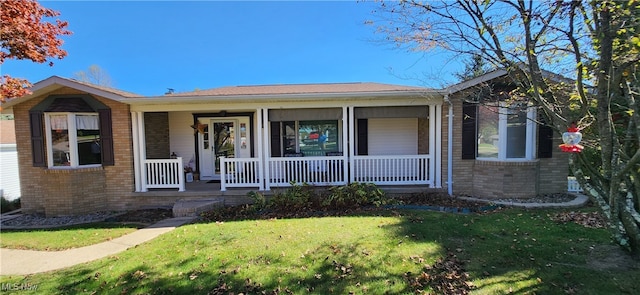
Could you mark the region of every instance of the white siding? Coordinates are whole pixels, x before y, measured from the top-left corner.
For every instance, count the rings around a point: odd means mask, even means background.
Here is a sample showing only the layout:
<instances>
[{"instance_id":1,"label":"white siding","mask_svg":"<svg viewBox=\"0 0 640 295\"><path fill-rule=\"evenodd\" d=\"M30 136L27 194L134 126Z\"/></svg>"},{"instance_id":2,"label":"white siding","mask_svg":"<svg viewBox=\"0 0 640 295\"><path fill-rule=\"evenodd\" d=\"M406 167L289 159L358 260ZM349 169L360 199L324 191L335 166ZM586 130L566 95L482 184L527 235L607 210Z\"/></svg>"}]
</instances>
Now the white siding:
<instances>
[{"instance_id":1,"label":"white siding","mask_svg":"<svg viewBox=\"0 0 640 295\"><path fill-rule=\"evenodd\" d=\"M193 123L193 116L191 112L169 112L169 125L170 147L170 152L175 152L178 156L183 158L184 165L187 166L192 158L194 161L193 167L195 167L195 157L194 134L194 129L190 127Z\"/></svg>"},{"instance_id":2,"label":"white siding","mask_svg":"<svg viewBox=\"0 0 640 295\"><path fill-rule=\"evenodd\" d=\"M21 196L17 153L15 144L0 144L0 193L8 200L13 200L18 198Z\"/></svg>"},{"instance_id":3,"label":"white siding","mask_svg":"<svg viewBox=\"0 0 640 295\"><path fill-rule=\"evenodd\" d=\"M416 155L418 150L418 118L372 118L368 120L368 151L369 155Z\"/></svg>"}]
</instances>

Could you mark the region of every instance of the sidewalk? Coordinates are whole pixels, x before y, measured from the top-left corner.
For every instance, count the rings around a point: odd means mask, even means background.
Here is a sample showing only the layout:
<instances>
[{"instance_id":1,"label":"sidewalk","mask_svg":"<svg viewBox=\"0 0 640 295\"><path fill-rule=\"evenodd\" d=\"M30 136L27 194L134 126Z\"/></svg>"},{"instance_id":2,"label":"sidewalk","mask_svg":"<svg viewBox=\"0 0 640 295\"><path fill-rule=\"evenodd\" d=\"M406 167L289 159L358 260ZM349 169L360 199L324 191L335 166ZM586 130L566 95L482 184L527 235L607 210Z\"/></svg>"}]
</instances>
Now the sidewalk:
<instances>
[{"instance_id":1,"label":"sidewalk","mask_svg":"<svg viewBox=\"0 0 640 295\"><path fill-rule=\"evenodd\" d=\"M162 234L169 232L179 226L193 221L195 217L177 217L163 220L155 224L148 227L109 241L89 246L61 251L42 251L20 250L8 249L0 248L0 275L24 275L50 271L60 269L79 264L95 260L121 252L127 249L153 239Z\"/></svg>"}]
</instances>

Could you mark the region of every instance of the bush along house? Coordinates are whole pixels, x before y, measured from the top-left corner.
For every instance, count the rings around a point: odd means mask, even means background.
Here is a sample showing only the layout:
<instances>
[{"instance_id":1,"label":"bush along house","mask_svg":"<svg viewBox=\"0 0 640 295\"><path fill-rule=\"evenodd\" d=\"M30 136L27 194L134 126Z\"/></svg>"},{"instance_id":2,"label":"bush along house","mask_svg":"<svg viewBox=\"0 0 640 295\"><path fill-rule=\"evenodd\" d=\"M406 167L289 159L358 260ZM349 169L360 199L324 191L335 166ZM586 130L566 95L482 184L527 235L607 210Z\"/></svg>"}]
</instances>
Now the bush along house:
<instances>
[{"instance_id":1,"label":"bush along house","mask_svg":"<svg viewBox=\"0 0 640 295\"><path fill-rule=\"evenodd\" d=\"M30 95L10 100L2 105L3 111L14 114L21 183L23 212L52 216L82 214L98 211L125 210L156 206L170 206L180 199L223 198L226 205L241 202L247 191L270 191L296 183L324 186L342 185L355 182L373 183L382 187L405 188L417 191L431 190L493 198L523 198L538 194L567 191L567 156L553 150L561 143L559 135L535 123L536 111L534 107L513 107L496 96L484 97L485 103L476 103L478 85L508 88L504 81L505 71L496 71L445 89L436 89L372 83L299 84L226 87L149 97L55 76L34 84Z\"/></svg>"}]
</instances>

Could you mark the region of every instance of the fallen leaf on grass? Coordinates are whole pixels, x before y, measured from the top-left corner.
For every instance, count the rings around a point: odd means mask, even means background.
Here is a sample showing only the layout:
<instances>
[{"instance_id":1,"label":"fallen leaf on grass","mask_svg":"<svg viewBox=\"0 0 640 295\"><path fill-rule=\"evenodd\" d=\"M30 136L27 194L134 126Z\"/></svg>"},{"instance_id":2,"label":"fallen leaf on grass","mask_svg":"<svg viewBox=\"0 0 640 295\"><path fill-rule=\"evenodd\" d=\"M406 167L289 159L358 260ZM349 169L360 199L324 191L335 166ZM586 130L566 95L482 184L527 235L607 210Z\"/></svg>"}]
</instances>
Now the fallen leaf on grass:
<instances>
[{"instance_id":1,"label":"fallen leaf on grass","mask_svg":"<svg viewBox=\"0 0 640 295\"><path fill-rule=\"evenodd\" d=\"M425 266L420 274L414 275L411 273L406 273L405 276L409 281L409 285L416 291L421 290L428 286L436 293L449 294L469 294L470 291L476 287L469 280L469 274L463 269L463 262L459 260L455 254L449 252L445 258L438 259L434 265L429 265Z\"/></svg>"},{"instance_id":2,"label":"fallen leaf on grass","mask_svg":"<svg viewBox=\"0 0 640 295\"><path fill-rule=\"evenodd\" d=\"M606 221L602 214L598 212L579 212L571 211L569 212L562 212L549 216L552 220L558 223L565 224L571 222L587 227L592 228L604 228L608 225Z\"/></svg>"}]
</instances>

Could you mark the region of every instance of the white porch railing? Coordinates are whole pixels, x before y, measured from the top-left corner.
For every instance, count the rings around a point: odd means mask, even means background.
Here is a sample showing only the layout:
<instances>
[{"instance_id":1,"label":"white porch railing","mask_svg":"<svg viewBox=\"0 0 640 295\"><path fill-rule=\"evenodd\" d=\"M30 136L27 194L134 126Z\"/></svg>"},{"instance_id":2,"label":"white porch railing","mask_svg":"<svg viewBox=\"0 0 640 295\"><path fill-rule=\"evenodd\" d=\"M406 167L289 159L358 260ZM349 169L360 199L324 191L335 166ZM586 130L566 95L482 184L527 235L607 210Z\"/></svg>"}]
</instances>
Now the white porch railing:
<instances>
[{"instance_id":1,"label":"white porch railing","mask_svg":"<svg viewBox=\"0 0 640 295\"><path fill-rule=\"evenodd\" d=\"M264 187L260 166L260 159L256 158L232 158L220 157L221 172L220 175L221 191L226 191L226 187L258 187L262 190Z\"/></svg>"},{"instance_id":2,"label":"white porch railing","mask_svg":"<svg viewBox=\"0 0 640 295\"><path fill-rule=\"evenodd\" d=\"M149 159L145 160L145 169L146 179L145 188L176 188L180 191L185 191L184 171L182 159L183 158L179 157L176 159Z\"/></svg>"},{"instance_id":3,"label":"white porch railing","mask_svg":"<svg viewBox=\"0 0 640 295\"><path fill-rule=\"evenodd\" d=\"M583 192L583 190L575 177L570 176L568 177L567 178L568 186L567 191L570 192L575 192L579 193Z\"/></svg>"},{"instance_id":4,"label":"white porch railing","mask_svg":"<svg viewBox=\"0 0 640 295\"><path fill-rule=\"evenodd\" d=\"M427 184L433 187L433 177L430 173L432 162L432 157L429 155L398 155L394 156L354 156L352 170L354 182L373 183L377 185L400 185Z\"/></svg>"},{"instance_id":5,"label":"white porch railing","mask_svg":"<svg viewBox=\"0 0 640 295\"><path fill-rule=\"evenodd\" d=\"M261 161L256 158L221 158L221 184L222 191L229 187L258 187L262 189L266 187L283 187L290 186L292 182L323 186L332 185L343 185L348 183L349 175L345 173L344 167L348 164L343 156L320 156L316 157L287 157L269 158L267 167L268 179L264 180L261 170ZM352 166L350 170L352 181L357 182L373 183L379 185L414 185L425 184L433 186L432 157L428 155L400 155L396 156L355 156L352 160Z\"/></svg>"},{"instance_id":6,"label":"white porch railing","mask_svg":"<svg viewBox=\"0 0 640 295\"><path fill-rule=\"evenodd\" d=\"M293 157L271 158L268 165L269 185L277 187L290 186L291 182L312 184L313 185L342 185L348 183L343 168L345 164L344 157L340 156L320 156L318 157Z\"/></svg>"}]
</instances>

